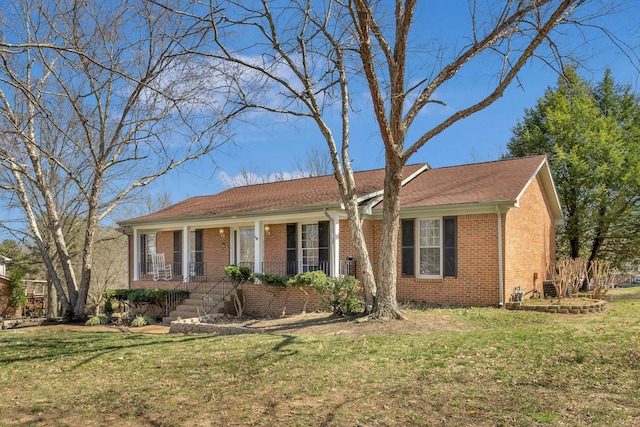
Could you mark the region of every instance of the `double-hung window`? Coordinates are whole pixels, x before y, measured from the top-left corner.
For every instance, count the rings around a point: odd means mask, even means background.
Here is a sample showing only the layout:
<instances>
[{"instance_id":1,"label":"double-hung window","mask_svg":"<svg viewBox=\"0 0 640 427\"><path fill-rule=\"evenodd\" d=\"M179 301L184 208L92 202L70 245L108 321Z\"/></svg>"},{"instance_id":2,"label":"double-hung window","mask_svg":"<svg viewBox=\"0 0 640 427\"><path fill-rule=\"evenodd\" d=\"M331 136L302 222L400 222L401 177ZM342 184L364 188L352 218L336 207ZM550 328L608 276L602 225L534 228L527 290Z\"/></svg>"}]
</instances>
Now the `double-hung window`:
<instances>
[{"instance_id":1,"label":"double-hung window","mask_svg":"<svg viewBox=\"0 0 640 427\"><path fill-rule=\"evenodd\" d=\"M419 275L427 277L430 276L441 276L442 266L442 252L441 248L442 234L441 219L420 219L418 222L418 230L419 240L418 244L419 256Z\"/></svg>"},{"instance_id":2,"label":"double-hung window","mask_svg":"<svg viewBox=\"0 0 640 427\"><path fill-rule=\"evenodd\" d=\"M457 216L447 216L439 218L403 219L401 223L402 229L401 233L402 259L401 271L403 277L415 277L432 278L457 277Z\"/></svg>"}]
</instances>

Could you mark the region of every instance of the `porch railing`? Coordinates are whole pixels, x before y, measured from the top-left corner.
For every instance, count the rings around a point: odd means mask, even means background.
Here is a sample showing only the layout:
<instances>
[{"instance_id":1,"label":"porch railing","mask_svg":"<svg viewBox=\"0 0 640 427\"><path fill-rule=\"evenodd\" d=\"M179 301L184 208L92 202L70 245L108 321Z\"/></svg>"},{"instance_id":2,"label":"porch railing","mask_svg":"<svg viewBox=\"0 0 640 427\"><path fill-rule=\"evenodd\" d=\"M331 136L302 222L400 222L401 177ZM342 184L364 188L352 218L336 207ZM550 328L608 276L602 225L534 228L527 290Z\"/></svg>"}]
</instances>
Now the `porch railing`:
<instances>
[{"instance_id":1,"label":"porch railing","mask_svg":"<svg viewBox=\"0 0 640 427\"><path fill-rule=\"evenodd\" d=\"M207 281L209 278L207 264L206 262L191 262L188 264L187 275L184 275L182 264L181 262L171 263L173 275L171 281L184 281L188 278L188 281ZM139 263L139 280L153 280L154 276L152 268L150 263Z\"/></svg>"},{"instance_id":2,"label":"porch railing","mask_svg":"<svg viewBox=\"0 0 640 427\"><path fill-rule=\"evenodd\" d=\"M205 282L207 281L206 270L206 263L190 263L189 271L193 272L193 276L190 272L188 279L190 280L184 280L178 283L173 289L174 291L186 291L190 294L198 288ZM165 311L164 316L168 317L173 310L185 299L185 296L177 295L176 292L173 292L166 295L165 300Z\"/></svg>"},{"instance_id":3,"label":"porch railing","mask_svg":"<svg viewBox=\"0 0 640 427\"><path fill-rule=\"evenodd\" d=\"M154 276L153 269L151 263L139 263L139 280L143 281L150 280L154 280ZM183 280L181 263L171 263L173 273L172 278L168 281L181 281Z\"/></svg>"},{"instance_id":4,"label":"porch railing","mask_svg":"<svg viewBox=\"0 0 640 427\"><path fill-rule=\"evenodd\" d=\"M217 307L221 303L226 299L226 297L232 293L234 288L234 284L227 277L223 277L205 294L202 296L202 300L198 307L198 313L200 317L208 317Z\"/></svg>"},{"instance_id":5,"label":"porch railing","mask_svg":"<svg viewBox=\"0 0 640 427\"><path fill-rule=\"evenodd\" d=\"M322 271L329 276L330 272L330 266L328 262L323 262L315 264L310 264L299 262L262 262L262 273L290 277L300 273L312 271ZM356 276L356 260L341 260L339 267L339 275L343 275Z\"/></svg>"}]
</instances>

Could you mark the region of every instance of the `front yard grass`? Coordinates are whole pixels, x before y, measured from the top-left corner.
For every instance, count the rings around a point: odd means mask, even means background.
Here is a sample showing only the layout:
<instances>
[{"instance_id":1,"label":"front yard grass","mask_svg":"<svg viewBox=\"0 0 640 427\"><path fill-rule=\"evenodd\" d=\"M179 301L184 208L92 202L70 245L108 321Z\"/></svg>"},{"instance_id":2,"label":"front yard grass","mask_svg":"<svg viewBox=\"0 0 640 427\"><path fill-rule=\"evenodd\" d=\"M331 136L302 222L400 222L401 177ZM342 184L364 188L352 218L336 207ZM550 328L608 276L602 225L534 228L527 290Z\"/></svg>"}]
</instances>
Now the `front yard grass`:
<instances>
[{"instance_id":1,"label":"front yard grass","mask_svg":"<svg viewBox=\"0 0 640 427\"><path fill-rule=\"evenodd\" d=\"M62 331L55 328L9 330L0 332L0 426L48 425L53 426L100 425L139 426L215 426L254 425L321 426L492 425L518 426L541 425L640 425L640 288L614 289L605 314L565 315L477 308L410 310L406 313L414 322L450 322L461 326L455 330L446 329L419 333L411 331L368 334L352 337L343 334L319 335L287 333L231 335L148 335L127 333Z\"/></svg>"}]
</instances>

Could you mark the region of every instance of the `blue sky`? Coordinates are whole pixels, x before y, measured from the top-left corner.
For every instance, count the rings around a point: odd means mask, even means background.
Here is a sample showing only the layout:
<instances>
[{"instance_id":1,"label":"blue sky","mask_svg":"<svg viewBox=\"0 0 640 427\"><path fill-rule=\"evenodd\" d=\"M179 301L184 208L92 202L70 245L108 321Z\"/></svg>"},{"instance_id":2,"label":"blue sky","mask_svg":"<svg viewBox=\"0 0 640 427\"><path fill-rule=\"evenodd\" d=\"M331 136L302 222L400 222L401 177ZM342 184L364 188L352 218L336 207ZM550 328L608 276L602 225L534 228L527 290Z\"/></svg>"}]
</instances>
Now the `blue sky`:
<instances>
[{"instance_id":1,"label":"blue sky","mask_svg":"<svg viewBox=\"0 0 640 427\"><path fill-rule=\"evenodd\" d=\"M252 114L250 121L234 125L234 144L228 144L210 155L172 171L143 190L147 195L167 194L173 204L190 197L217 193L227 188L228 184L223 177L231 179L240 174L243 168L263 174L291 174L295 169L295 161L304 159L311 148L326 150L326 143L313 121L263 114ZM555 85L559 75L540 60L532 60L520 73L518 82L507 89L503 97L487 108L457 123L431 140L410 159L408 163L428 162L433 168L498 159L506 150L512 127L523 117L524 109L533 107L547 87ZM605 69L610 67L617 82L630 84L640 93L637 51L640 44L640 2L630 0L628 7L606 17L605 25L628 44L637 48L631 55L635 65L608 40L597 32L568 31L560 41L571 55L580 58L580 74L591 81L601 79ZM445 2L418 2L413 39L419 41L423 50L438 44L454 49L469 42L462 35L469 35L468 0L452 0ZM446 107L430 106L420 114L408 139L429 129L429 125L441 120L452 112L469 105L468 99L488 89L495 69L487 67L487 61L480 60L459 74L455 80L435 93L447 103ZM360 112L351 116L351 135L350 156L354 170L366 170L384 167L383 150L377 125L368 101L366 87L352 87L352 95ZM335 134L339 133L339 122L334 116L331 120ZM414 78L419 77L425 68L409 70ZM126 219L115 211L110 220ZM587 44L583 43L584 36L592 40ZM593 4L597 6L600 0L594 0Z\"/></svg>"},{"instance_id":2,"label":"blue sky","mask_svg":"<svg viewBox=\"0 0 640 427\"><path fill-rule=\"evenodd\" d=\"M312 146L326 151L326 144L313 122L289 118L261 115L251 123L243 123L235 127L235 144L226 146L213 154L158 180L146 190L152 193L167 193L174 203L189 197L216 193L228 187L222 175L234 178L243 168L266 174L293 172L295 159L303 159ZM428 162L433 168L473 162L495 160L505 151L513 127L523 116L525 107L533 107L548 86L554 86L559 76L539 59L530 62L520 74L519 85L511 84L502 98L486 109L457 123L430 141L412 157L409 163ZM576 56L581 58L580 74L590 80L600 80L606 67L610 67L617 82L631 84L638 91L638 69L608 40L602 36L588 44L582 43L583 34L569 31L561 42ZM364 170L384 167L382 145L373 114L364 102L360 113L351 117L351 156L355 170ZM448 111L459 109L470 94L485 89L488 80L481 78L491 70L483 69L481 61L457 81L446 88L447 107L431 108L425 111L418 120L426 124ZM438 18L419 10L415 22L439 26L435 31L448 37L456 31L466 31L463 20L458 17L468 15L467 1L456 1L456 14L442 8ZM637 47L640 43L636 4L631 9L621 10L606 18L606 25L627 43ZM426 128L417 122L417 133Z\"/></svg>"}]
</instances>

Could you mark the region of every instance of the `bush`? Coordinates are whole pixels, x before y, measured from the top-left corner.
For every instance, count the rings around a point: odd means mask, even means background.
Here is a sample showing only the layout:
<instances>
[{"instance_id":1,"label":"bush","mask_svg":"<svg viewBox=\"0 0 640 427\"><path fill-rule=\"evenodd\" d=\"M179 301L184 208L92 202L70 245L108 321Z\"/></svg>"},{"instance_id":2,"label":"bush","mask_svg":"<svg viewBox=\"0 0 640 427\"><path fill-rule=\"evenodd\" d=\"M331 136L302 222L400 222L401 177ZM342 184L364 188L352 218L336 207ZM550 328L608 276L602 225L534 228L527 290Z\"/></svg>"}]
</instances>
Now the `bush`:
<instances>
[{"instance_id":1,"label":"bush","mask_svg":"<svg viewBox=\"0 0 640 427\"><path fill-rule=\"evenodd\" d=\"M138 314L131 322L131 327L139 327L146 326L152 324L156 323L155 322L151 317L140 314Z\"/></svg>"},{"instance_id":2,"label":"bush","mask_svg":"<svg viewBox=\"0 0 640 427\"><path fill-rule=\"evenodd\" d=\"M287 287L289 284L289 278L282 276L267 274L256 273L255 276L261 283L267 286L283 287Z\"/></svg>"},{"instance_id":3,"label":"bush","mask_svg":"<svg viewBox=\"0 0 640 427\"><path fill-rule=\"evenodd\" d=\"M364 307L364 303L358 295L360 288L358 280L351 276L344 276L334 279L329 277L322 271L313 271L298 274L292 278L288 278L276 275L260 274L255 275L264 285L279 287L296 287L304 290L305 287L311 287L327 298L328 305L335 314L342 315L350 315L363 312Z\"/></svg>"},{"instance_id":4,"label":"bush","mask_svg":"<svg viewBox=\"0 0 640 427\"><path fill-rule=\"evenodd\" d=\"M224 268L226 276L236 285L252 280L253 276L251 269L247 267L234 265L229 265Z\"/></svg>"},{"instance_id":5,"label":"bush","mask_svg":"<svg viewBox=\"0 0 640 427\"><path fill-rule=\"evenodd\" d=\"M335 314L344 315L349 315L362 313L364 309L364 303L358 295L360 288L358 280L351 276L343 276L331 280L332 283L330 287L329 297L329 301Z\"/></svg>"},{"instance_id":6,"label":"bush","mask_svg":"<svg viewBox=\"0 0 640 427\"><path fill-rule=\"evenodd\" d=\"M11 273L9 279L9 305L14 308L24 307L27 303L27 298L25 292L25 288L24 284L22 280L25 275L25 271L19 268L15 268Z\"/></svg>"},{"instance_id":7,"label":"bush","mask_svg":"<svg viewBox=\"0 0 640 427\"><path fill-rule=\"evenodd\" d=\"M114 312L112 300L110 299L106 299L104 305L104 312L107 316L111 316L113 313Z\"/></svg>"},{"instance_id":8,"label":"bush","mask_svg":"<svg viewBox=\"0 0 640 427\"><path fill-rule=\"evenodd\" d=\"M289 285L291 286L300 287L309 286L314 288L322 293L326 293L330 289L332 280L322 271L318 270L319 271L312 271L298 274L289 280Z\"/></svg>"},{"instance_id":9,"label":"bush","mask_svg":"<svg viewBox=\"0 0 640 427\"><path fill-rule=\"evenodd\" d=\"M107 323L107 317L103 315L95 315L97 316L90 317L85 323L86 326L93 326L106 325Z\"/></svg>"}]
</instances>

